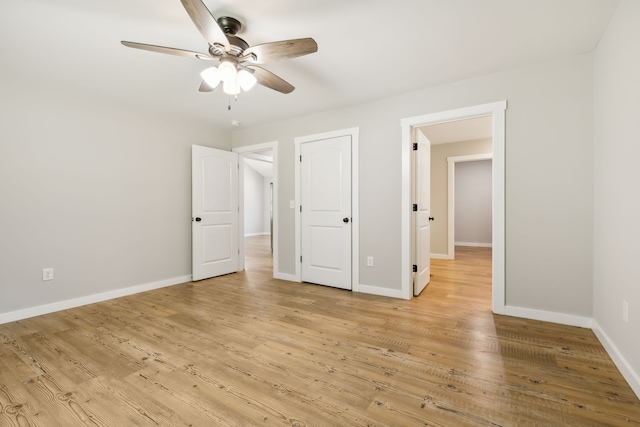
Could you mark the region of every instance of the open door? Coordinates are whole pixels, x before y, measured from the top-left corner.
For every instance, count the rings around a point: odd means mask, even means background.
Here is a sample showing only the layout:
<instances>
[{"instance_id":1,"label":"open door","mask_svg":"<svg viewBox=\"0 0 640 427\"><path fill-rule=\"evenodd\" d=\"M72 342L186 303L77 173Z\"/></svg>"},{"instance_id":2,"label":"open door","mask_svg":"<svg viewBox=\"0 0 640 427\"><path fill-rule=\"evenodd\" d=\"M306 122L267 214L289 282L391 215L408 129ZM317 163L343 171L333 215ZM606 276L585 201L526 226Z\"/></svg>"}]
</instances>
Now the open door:
<instances>
[{"instance_id":1,"label":"open door","mask_svg":"<svg viewBox=\"0 0 640 427\"><path fill-rule=\"evenodd\" d=\"M238 154L206 147L193 145L192 150L192 280L199 280L239 271L239 175Z\"/></svg>"},{"instance_id":2,"label":"open door","mask_svg":"<svg viewBox=\"0 0 640 427\"><path fill-rule=\"evenodd\" d=\"M430 231L431 212L430 209L430 176L431 172L430 159L430 153L431 143L419 130L415 130L414 170L415 180L414 213L414 234L416 271L414 277L414 296L418 296L430 281Z\"/></svg>"}]
</instances>

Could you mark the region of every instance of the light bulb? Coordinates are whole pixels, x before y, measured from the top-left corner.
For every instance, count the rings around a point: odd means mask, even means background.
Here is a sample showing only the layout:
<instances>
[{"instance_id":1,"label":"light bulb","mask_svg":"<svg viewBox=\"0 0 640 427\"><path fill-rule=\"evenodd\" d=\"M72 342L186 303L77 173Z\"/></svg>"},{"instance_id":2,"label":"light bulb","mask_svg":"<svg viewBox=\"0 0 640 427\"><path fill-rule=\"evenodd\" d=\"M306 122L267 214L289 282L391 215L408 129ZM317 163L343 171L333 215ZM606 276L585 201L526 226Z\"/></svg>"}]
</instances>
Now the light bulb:
<instances>
[{"instance_id":1,"label":"light bulb","mask_svg":"<svg viewBox=\"0 0 640 427\"><path fill-rule=\"evenodd\" d=\"M225 82L235 81L237 76L237 72L236 67L234 63L230 61L224 61L219 65L218 69L221 81Z\"/></svg>"},{"instance_id":2,"label":"light bulb","mask_svg":"<svg viewBox=\"0 0 640 427\"><path fill-rule=\"evenodd\" d=\"M223 90L226 94L231 95L236 95L240 93L240 86L237 81L235 79L231 81L225 81L223 84Z\"/></svg>"},{"instance_id":3,"label":"light bulb","mask_svg":"<svg viewBox=\"0 0 640 427\"><path fill-rule=\"evenodd\" d=\"M213 89L217 87L220 82L220 73L216 67L211 67L202 71L200 75L207 85Z\"/></svg>"},{"instance_id":4,"label":"light bulb","mask_svg":"<svg viewBox=\"0 0 640 427\"><path fill-rule=\"evenodd\" d=\"M237 79L238 83L242 90L247 91L251 89L255 85L257 81L256 77L250 72L242 68L238 73Z\"/></svg>"}]
</instances>

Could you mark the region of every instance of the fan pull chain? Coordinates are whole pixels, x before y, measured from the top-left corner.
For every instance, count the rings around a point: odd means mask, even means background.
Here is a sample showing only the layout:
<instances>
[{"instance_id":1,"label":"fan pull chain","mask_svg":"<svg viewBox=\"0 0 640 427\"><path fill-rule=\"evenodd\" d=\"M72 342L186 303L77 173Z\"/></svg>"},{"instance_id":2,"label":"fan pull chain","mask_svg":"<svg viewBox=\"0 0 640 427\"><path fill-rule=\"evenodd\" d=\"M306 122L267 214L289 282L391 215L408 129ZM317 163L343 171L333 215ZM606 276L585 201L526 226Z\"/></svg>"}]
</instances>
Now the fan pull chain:
<instances>
[{"instance_id":1,"label":"fan pull chain","mask_svg":"<svg viewBox=\"0 0 640 427\"><path fill-rule=\"evenodd\" d=\"M229 97L228 108L229 112L231 109L231 97ZM234 101L238 102L237 101L238 99L238 95L234 95Z\"/></svg>"}]
</instances>

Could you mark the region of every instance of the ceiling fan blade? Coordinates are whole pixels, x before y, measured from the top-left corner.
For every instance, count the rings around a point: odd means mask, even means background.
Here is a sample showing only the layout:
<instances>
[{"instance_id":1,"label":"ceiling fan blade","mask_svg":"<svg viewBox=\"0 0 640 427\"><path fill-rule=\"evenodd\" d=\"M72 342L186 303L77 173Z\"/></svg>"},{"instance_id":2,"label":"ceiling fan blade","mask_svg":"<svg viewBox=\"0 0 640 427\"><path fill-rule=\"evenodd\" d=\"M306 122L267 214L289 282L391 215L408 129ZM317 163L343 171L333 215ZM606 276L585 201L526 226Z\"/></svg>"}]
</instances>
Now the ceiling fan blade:
<instances>
[{"instance_id":1,"label":"ceiling fan blade","mask_svg":"<svg viewBox=\"0 0 640 427\"><path fill-rule=\"evenodd\" d=\"M146 44L134 42L126 41L120 41L123 45L128 47L160 53L168 54L185 57L198 59L209 60L213 59L209 54L202 53L186 50L167 47Z\"/></svg>"},{"instance_id":2,"label":"ceiling fan blade","mask_svg":"<svg viewBox=\"0 0 640 427\"><path fill-rule=\"evenodd\" d=\"M254 77L256 77L258 83L264 86L282 93L287 94L292 92L296 88L281 78L267 70L256 66L246 67L250 68L253 72Z\"/></svg>"},{"instance_id":3,"label":"ceiling fan blade","mask_svg":"<svg viewBox=\"0 0 640 427\"><path fill-rule=\"evenodd\" d=\"M317 44L313 38L301 38L268 43L252 46L246 49L243 53L244 58L252 56L256 59L248 59L249 62L260 64L286 59L294 58L316 52L318 48Z\"/></svg>"},{"instance_id":4,"label":"ceiling fan blade","mask_svg":"<svg viewBox=\"0 0 640 427\"><path fill-rule=\"evenodd\" d=\"M224 46L226 51L230 51L230 44L224 32L220 27L213 16L205 5L201 0L181 0L182 3L189 16L205 39L210 45L220 45Z\"/></svg>"},{"instance_id":5,"label":"ceiling fan blade","mask_svg":"<svg viewBox=\"0 0 640 427\"><path fill-rule=\"evenodd\" d=\"M214 91L215 88L213 88L210 86L204 81L202 81L200 86L199 88L199 92L210 92Z\"/></svg>"}]
</instances>

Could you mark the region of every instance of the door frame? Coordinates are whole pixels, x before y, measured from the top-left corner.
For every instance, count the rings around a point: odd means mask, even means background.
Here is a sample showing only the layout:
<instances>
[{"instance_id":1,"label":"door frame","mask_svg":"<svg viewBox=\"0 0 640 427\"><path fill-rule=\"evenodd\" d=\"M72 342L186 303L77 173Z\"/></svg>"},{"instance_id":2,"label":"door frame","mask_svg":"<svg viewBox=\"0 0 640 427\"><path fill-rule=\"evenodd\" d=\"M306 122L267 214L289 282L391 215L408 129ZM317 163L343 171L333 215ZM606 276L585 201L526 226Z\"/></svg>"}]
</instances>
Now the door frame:
<instances>
[{"instance_id":1,"label":"door frame","mask_svg":"<svg viewBox=\"0 0 640 427\"><path fill-rule=\"evenodd\" d=\"M485 153L481 154L447 157L448 169L447 191L448 207L447 230L447 259L452 260L455 258L455 171L456 163L460 163L494 159L492 153Z\"/></svg>"},{"instance_id":2,"label":"door frame","mask_svg":"<svg viewBox=\"0 0 640 427\"><path fill-rule=\"evenodd\" d=\"M345 129L297 137L294 138L295 154L294 158L295 170L295 199L294 204L295 242L295 271L294 276L296 281L300 282L302 281L300 257L301 257L301 217L300 213L301 199L301 173L300 160L301 144L321 140L344 136L351 136L351 184L352 188L351 199L351 210L352 226L351 245L352 255L351 260L352 264L351 285L352 292L359 292L359 216L358 205L359 195L358 191L359 185L358 178L359 174L358 165L358 143L359 127Z\"/></svg>"},{"instance_id":3,"label":"door frame","mask_svg":"<svg viewBox=\"0 0 640 427\"><path fill-rule=\"evenodd\" d=\"M277 272L279 271L278 230L278 141L269 142L233 148L232 151L239 154L240 159L239 162L240 166L239 175L239 200L240 204L239 221L241 227L239 235L240 265L240 271L244 269L245 265L244 230L244 181L243 177L244 159L244 154L262 151L269 149L273 150L273 228L272 232L273 244L273 251L272 255L273 261L273 269L272 273L274 278L277 278Z\"/></svg>"},{"instance_id":4,"label":"door frame","mask_svg":"<svg viewBox=\"0 0 640 427\"><path fill-rule=\"evenodd\" d=\"M497 314L504 314L505 310L505 188L505 120L507 104L506 100L493 103L484 104L401 119L402 136L401 141L401 164L402 168L401 187L401 288L400 293L402 298L410 300L413 296L413 274L411 265L411 246L413 241L411 233L411 221L412 217L411 200L411 176L413 172L411 165L411 154L413 130L416 127L483 116L492 116L492 155L493 197L492 240L493 244L492 257L492 311Z\"/></svg>"}]
</instances>

